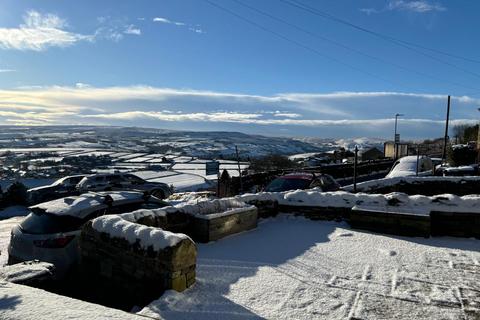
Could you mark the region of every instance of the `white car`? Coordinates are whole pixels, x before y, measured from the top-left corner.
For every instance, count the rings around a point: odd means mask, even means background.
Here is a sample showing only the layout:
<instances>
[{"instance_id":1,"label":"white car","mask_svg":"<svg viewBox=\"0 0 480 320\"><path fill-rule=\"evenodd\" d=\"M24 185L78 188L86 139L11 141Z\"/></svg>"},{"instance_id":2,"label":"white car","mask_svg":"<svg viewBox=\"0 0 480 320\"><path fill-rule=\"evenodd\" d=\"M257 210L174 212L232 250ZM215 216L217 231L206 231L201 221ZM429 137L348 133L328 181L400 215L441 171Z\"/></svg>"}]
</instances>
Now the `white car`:
<instances>
[{"instance_id":1,"label":"white car","mask_svg":"<svg viewBox=\"0 0 480 320\"><path fill-rule=\"evenodd\" d=\"M401 177L408 176L415 176L417 173L417 156L407 156L402 158L401 158L395 162L392 168L385 178ZM431 158L427 156L418 156L418 175L420 176L433 175L433 166Z\"/></svg>"},{"instance_id":2,"label":"white car","mask_svg":"<svg viewBox=\"0 0 480 320\"><path fill-rule=\"evenodd\" d=\"M168 204L163 201L152 196L148 197L141 192L123 191L121 192L107 192L89 193L78 196L67 197L43 203L30 207L31 213L19 224L12 229L10 243L8 249L9 258L8 263L12 264L36 259L54 264L56 268L56 276L61 278L77 264L79 257L78 239L83 225L90 220L103 214L116 214L130 212L142 208L159 208Z\"/></svg>"}]
</instances>

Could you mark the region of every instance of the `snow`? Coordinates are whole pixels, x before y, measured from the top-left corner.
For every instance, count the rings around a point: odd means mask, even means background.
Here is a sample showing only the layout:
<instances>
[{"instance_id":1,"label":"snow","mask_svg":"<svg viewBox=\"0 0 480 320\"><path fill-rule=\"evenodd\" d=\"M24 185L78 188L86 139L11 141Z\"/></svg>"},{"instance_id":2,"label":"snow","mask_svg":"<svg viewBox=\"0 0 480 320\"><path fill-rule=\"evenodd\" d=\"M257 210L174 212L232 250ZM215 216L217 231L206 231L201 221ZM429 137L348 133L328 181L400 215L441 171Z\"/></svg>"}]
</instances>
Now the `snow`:
<instances>
[{"instance_id":1,"label":"snow","mask_svg":"<svg viewBox=\"0 0 480 320\"><path fill-rule=\"evenodd\" d=\"M480 177L462 177L448 176L444 177L436 176L424 176L426 177L418 176L406 176L404 177L400 177L386 178L357 183L357 191L362 191L364 192L380 188L387 187L399 184L420 184L428 182L443 182L443 181L451 183L461 183L464 181L475 181L480 182ZM343 190L348 191L353 191L353 185L349 185L342 188Z\"/></svg>"},{"instance_id":2,"label":"snow","mask_svg":"<svg viewBox=\"0 0 480 320\"><path fill-rule=\"evenodd\" d=\"M419 238L393 237L351 230L343 223L310 220L283 214L275 218L260 221L257 229L207 244L198 244L197 281L194 286L181 293L170 291L141 310L139 314L152 317L159 316L170 319L345 319L463 319L463 309L457 293L480 289L480 275L475 272L480 260L480 240L441 237L425 239Z\"/></svg>"},{"instance_id":3,"label":"snow","mask_svg":"<svg viewBox=\"0 0 480 320\"><path fill-rule=\"evenodd\" d=\"M152 182L160 182L165 183L168 185L173 185L176 192L200 191L201 190L212 189L214 186L212 182L199 175L188 173L184 173L176 172L176 175L171 175L150 179L147 181Z\"/></svg>"},{"instance_id":4,"label":"snow","mask_svg":"<svg viewBox=\"0 0 480 320\"><path fill-rule=\"evenodd\" d=\"M168 198L167 201L172 205L176 205L185 202L189 202L194 203L200 201L211 200L216 199L215 193L207 191L203 192L193 192L175 193Z\"/></svg>"},{"instance_id":5,"label":"snow","mask_svg":"<svg viewBox=\"0 0 480 320\"><path fill-rule=\"evenodd\" d=\"M94 304L54 294L43 290L21 285L0 281L0 294L2 298L0 300L0 319L9 320L49 320L53 319L72 320L82 319L85 320L109 319L122 320L136 320L145 319L144 317ZM162 319L158 317L155 319Z\"/></svg>"},{"instance_id":6,"label":"snow","mask_svg":"<svg viewBox=\"0 0 480 320\"><path fill-rule=\"evenodd\" d=\"M175 206L176 209L179 209L185 213L197 216L203 216L215 214L230 215L246 209L251 209L255 207L245 203L233 198L225 198L223 199L218 199L206 201L201 201L194 203L182 203ZM167 206L164 210L168 210Z\"/></svg>"},{"instance_id":7,"label":"snow","mask_svg":"<svg viewBox=\"0 0 480 320\"><path fill-rule=\"evenodd\" d=\"M391 171L387 174L387 178L399 177L417 175L417 161L419 166L418 175L431 175L433 174L432 170L427 170L427 168L432 168L432 164L431 159L425 156L421 156L417 158L417 156L405 156L397 161ZM422 166L426 167L422 171Z\"/></svg>"},{"instance_id":8,"label":"snow","mask_svg":"<svg viewBox=\"0 0 480 320\"><path fill-rule=\"evenodd\" d=\"M127 202L132 200L139 199L143 196L143 193L130 191L110 191L108 192L86 193L79 196L72 196L54 200L36 205L31 207L33 209L37 208L45 210L48 213L61 216L66 215L82 218L86 217L91 212L108 207L105 203L105 196L108 195L112 197L114 205L117 203Z\"/></svg>"},{"instance_id":9,"label":"snow","mask_svg":"<svg viewBox=\"0 0 480 320\"><path fill-rule=\"evenodd\" d=\"M189 237L183 234L169 232L159 228L149 227L128 221L117 215L106 215L97 218L92 221L92 227L97 231L106 233L110 235L110 237L125 239L132 244L138 242L143 249L147 249L151 245L155 251L174 246L184 239L189 239Z\"/></svg>"},{"instance_id":10,"label":"snow","mask_svg":"<svg viewBox=\"0 0 480 320\"><path fill-rule=\"evenodd\" d=\"M297 206L312 206L342 208L351 208L355 206L361 206L371 208L378 208L382 210L396 212L424 212L428 211L480 213L480 195L468 195L460 197L452 194L444 194L432 196L414 195L412 196L402 193L395 192L384 195L380 194L351 193L343 191L329 192L322 192L317 189L311 189L309 190L299 190L286 192L249 194L242 195L234 197L238 200L248 202L254 200L276 200L280 205Z\"/></svg>"},{"instance_id":11,"label":"snow","mask_svg":"<svg viewBox=\"0 0 480 320\"><path fill-rule=\"evenodd\" d=\"M53 275L54 265L50 263L37 261L28 261L0 268L0 280L2 280L17 283L23 283L32 279L38 279L44 277L50 277Z\"/></svg>"}]
</instances>

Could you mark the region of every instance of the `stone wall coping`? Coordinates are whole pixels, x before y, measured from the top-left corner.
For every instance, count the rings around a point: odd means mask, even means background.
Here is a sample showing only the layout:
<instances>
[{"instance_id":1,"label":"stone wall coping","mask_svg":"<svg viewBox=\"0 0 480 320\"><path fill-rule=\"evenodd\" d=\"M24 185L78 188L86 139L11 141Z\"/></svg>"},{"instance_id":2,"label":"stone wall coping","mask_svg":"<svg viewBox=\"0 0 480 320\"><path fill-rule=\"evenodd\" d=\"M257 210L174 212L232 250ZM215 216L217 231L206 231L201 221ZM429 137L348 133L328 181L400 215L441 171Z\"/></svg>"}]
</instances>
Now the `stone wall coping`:
<instances>
[{"instance_id":1,"label":"stone wall coping","mask_svg":"<svg viewBox=\"0 0 480 320\"><path fill-rule=\"evenodd\" d=\"M105 215L92 220L92 227L94 230L108 234L111 238L118 238L127 240L131 244L138 242L143 249L146 249L151 246L155 252L165 249L167 247L172 247L184 240L192 241L186 234L174 233L160 229L161 228L150 227L133 222L128 221L117 215Z\"/></svg>"}]
</instances>

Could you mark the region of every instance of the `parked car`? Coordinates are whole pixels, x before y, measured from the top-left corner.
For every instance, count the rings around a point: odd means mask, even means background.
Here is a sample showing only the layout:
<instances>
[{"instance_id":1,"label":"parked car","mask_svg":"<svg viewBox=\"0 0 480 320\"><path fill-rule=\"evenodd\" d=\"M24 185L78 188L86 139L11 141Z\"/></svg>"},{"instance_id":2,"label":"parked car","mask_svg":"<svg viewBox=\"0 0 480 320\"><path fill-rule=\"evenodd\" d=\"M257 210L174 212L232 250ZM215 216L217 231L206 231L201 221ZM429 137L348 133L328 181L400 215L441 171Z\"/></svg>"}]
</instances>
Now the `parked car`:
<instances>
[{"instance_id":1,"label":"parked car","mask_svg":"<svg viewBox=\"0 0 480 320\"><path fill-rule=\"evenodd\" d=\"M323 191L336 191L340 189L340 185L336 182L334 178L329 175L325 174L318 174L302 172L292 173L284 175L275 179L268 184L265 189L266 192L280 192L292 190L303 189L319 188Z\"/></svg>"},{"instance_id":2,"label":"parked car","mask_svg":"<svg viewBox=\"0 0 480 320\"><path fill-rule=\"evenodd\" d=\"M30 207L30 212L26 218L12 229L10 243L8 249L9 258L7 263L12 264L36 259L54 264L56 268L56 275L61 278L78 263L79 255L79 237L82 226L88 221L103 214L118 214L132 211L143 208L149 209L162 207L169 204L153 196L146 196L143 192L123 191L121 192L108 192L88 193L78 196L67 197L43 203Z\"/></svg>"},{"instance_id":3,"label":"parked car","mask_svg":"<svg viewBox=\"0 0 480 320\"><path fill-rule=\"evenodd\" d=\"M95 174L84 177L77 185L77 190L81 193L91 191L100 191L125 190L146 191L160 199L164 199L174 193L171 187L164 183L147 181L133 174L125 173L115 173L113 174Z\"/></svg>"},{"instance_id":4,"label":"parked car","mask_svg":"<svg viewBox=\"0 0 480 320\"><path fill-rule=\"evenodd\" d=\"M464 166L452 167L444 167L442 171L444 177L445 176L478 176L479 168L477 164L473 164L473 165Z\"/></svg>"},{"instance_id":5,"label":"parked car","mask_svg":"<svg viewBox=\"0 0 480 320\"><path fill-rule=\"evenodd\" d=\"M67 176L58 180L53 183L49 185L32 188L27 191L28 200L30 204L35 204L51 200L78 194L78 189L77 191L76 186L86 175L75 175L73 176Z\"/></svg>"},{"instance_id":6,"label":"parked car","mask_svg":"<svg viewBox=\"0 0 480 320\"><path fill-rule=\"evenodd\" d=\"M431 158L427 156L420 156L417 158L417 156L405 156L396 161L392 167L390 171L386 176L386 178L400 177L409 176L415 176L417 173L417 161L418 159L418 175L421 176L429 175L433 175L433 166Z\"/></svg>"}]
</instances>

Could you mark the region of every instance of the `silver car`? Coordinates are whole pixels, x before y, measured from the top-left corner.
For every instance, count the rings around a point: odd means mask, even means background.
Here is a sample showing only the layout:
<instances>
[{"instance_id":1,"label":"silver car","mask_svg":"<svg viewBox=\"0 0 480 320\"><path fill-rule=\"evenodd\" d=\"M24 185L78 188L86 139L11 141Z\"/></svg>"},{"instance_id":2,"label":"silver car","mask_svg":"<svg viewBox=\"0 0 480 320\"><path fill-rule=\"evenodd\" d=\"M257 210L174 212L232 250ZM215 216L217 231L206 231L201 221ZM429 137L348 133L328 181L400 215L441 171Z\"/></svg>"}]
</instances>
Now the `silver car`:
<instances>
[{"instance_id":1,"label":"silver car","mask_svg":"<svg viewBox=\"0 0 480 320\"><path fill-rule=\"evenodd\" d=\"M123 190L131 190L148 192L158 198L163 199L169 197L173 192L172 188L165 183L157 182L149 182L133 174L127 173L114 173L110 174L96 174L87 176L82 179L76 187L79 192L98 191Z\"/></svg>"},{"instance_id":2,"label":"silver car","mask_svg":"<svg viewBox=\"0 0 480 320\"><path fill-rule=\"evenodd\" d=\"M54 264L56 268L56 276L60 278L64 276L77 265L79 257L79 248L78 244L81 227L89 220L104 214L116 214L130 212L142 208L158 208L168 204L163 201L152 196L147 197L141 192L124 191L120 192L107 192L91 193L59 199L43 203L30 207L31 213L19 224L12 229L10 243L8 249L9 258L8 263L12 264L36 259Z\"/></svg>"}]
</instances>

